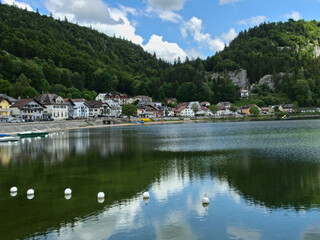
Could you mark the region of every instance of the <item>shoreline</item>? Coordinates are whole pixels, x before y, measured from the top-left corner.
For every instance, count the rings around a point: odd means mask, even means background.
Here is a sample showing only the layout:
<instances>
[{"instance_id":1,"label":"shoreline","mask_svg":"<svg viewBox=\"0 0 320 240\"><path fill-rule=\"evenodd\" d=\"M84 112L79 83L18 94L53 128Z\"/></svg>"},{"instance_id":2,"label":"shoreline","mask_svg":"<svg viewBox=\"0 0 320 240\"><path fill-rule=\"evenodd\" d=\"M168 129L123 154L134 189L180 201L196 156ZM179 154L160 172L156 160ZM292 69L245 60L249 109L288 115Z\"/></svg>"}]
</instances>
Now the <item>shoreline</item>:
<instances>
[{"instance_id":1,"label":"shoreline","mask_svg":"<svg viewBox=\"0 0 320 240\"><path fill-rule=\"evenodd\" d=\"M139 123L125 122L107 125L105 124L94 124L96 123L84 120L80 120L68 121L64 120L53 122L43 122L21 123L16 123L0 124L0 134L6 134L15 135L22 132L36 130L50 132L64 131L69 130L103 128L116 127L143 126L154 125L177 124L196 123L209 122L239 122L262 121L284 121L284 120L274 115L270 116L265 116L261 115L256 117L251 116L247 117L247 116L232 117L228 116L226 117L210 118L188 119L179 119L163 120L147 122L143 123L144 124ZM292 117L287 121L296 120L301 120L320 119L320 115L297 115Z\"/></svg>"}]
</instances>

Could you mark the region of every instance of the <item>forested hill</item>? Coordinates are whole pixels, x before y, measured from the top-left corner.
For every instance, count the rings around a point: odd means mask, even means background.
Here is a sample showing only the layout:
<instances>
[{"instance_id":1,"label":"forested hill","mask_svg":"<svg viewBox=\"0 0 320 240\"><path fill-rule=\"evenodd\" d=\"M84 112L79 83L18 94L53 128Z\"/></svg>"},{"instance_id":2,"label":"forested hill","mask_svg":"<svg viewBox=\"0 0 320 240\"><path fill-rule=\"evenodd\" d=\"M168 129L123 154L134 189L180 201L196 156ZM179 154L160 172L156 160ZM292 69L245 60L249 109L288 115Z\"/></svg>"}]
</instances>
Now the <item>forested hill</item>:
<instances>
[{"instance_id":1,"label":"forested hill","mask_svg":"<svg viewBox=\"0 0 320 240\"><path fill-rule=\"evenodd\" d=\"M0 79L9 80L13 85L22 73L31 80L31 84L37 92L46 92L51 90L58 91L67 91L64 87L69 88L73 87L81 90L109 91L116 90L133 94L131 87L135 79L150 78L156 82L162 75L163 70L169 67L169 64L144 51L140 46L119 38L110 37L89 28L77 26L76 24L68 23L66 19L59 21L47 16L42 16L38 13L30 12L11 6L0 4L0 49L2 50L0 58ZM77 92L74 88L68 92ZM33 95L31 91L28 95Z\"/></svg>"},{"instance_id":2,"label":"forested hill","mask_svg":"<svg viewBox=\"0 0 320 240\"><path fill-rule=\"evenodd\" d=\"M145 52L143 48L123 39L108 36L90 28L82 27L72 23L68 23L67 19L56 20L49 16L42 16L38 13L30 12L11 6L0 4L0 91L5 92L15 97L34 97L43 92L49 92L72 98L83 97L90 99L94 98L97 92L117 91L134 95L150 95L156 100L162 100L166 98L175 97L180 101L191 101L196 100L214 103L221 101L237 101L239 90L228 77L223 77L212 79L210 74L214 72L225 72L241 69L247 70L250 83L257 85L253 90L257 95L259 106L274 104L295 102L301 106L320 106L320 64L319 53L320 23L316 21L292 20L282 23L264 23L259 26L241 32L224 50L205 60L196 59L192 60L187 59L182 63L178 58L173 64L157 59L156 55ZM270 89L266 84L258 85L260 79L267 74L274 75L274 89Z\"/></svg>"}]
</instances>

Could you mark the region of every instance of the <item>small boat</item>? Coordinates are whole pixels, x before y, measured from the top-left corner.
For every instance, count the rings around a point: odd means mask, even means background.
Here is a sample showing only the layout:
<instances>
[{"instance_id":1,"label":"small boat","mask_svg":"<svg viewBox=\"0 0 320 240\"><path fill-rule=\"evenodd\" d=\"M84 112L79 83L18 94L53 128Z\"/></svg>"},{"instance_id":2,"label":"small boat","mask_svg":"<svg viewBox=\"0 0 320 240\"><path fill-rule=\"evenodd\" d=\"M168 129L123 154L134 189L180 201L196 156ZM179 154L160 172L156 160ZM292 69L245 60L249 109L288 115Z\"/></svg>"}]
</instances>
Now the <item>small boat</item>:
<instances>
[{"instance_id":1,"label":"small boat","mask_svg":"<svg viewBox=\"0 0 320 240\"><path fill-rule=\"evenodd\" d=\"M19 139L19 137L15 137L10 135L4 134L0 134L0 142L5 142L18 141Z\"/></svg>"},{"instance_id":2,"label":"small boat","mask_svg":"<svg viewBox=\"0 0 320 240\"><path fill-rule=\"evenodd\" d=\"M22 133L18 133L17 135L22 138L37 137L43 137L47 135L48 134L50 133L48 132L42 132L35 130L33 131L27 131Z\"/></svg>"}]
</instances>

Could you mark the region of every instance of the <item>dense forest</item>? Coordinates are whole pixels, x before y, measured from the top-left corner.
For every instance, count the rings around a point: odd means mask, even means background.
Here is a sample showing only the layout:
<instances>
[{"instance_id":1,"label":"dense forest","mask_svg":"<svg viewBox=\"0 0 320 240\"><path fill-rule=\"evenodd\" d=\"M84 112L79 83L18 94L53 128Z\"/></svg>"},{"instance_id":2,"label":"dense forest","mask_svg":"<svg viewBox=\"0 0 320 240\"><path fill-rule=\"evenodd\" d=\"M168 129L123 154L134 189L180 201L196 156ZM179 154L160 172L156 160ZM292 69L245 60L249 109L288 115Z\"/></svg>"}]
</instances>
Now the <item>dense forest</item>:
<instances>
[{"instance_id":1,"label":"dense forest","mask_svg":"<svg viewBox=\"0 0 320 240\"><path fill-rule=\"evenodd\" d=\"M156 54L147 53L141 47L121 38L109 37L93 29L69 23L67 19L56 20L51 16L46 16L11 6L0 4L0 92L5 92L15 97L34 97L43 92L49 92L56 93L64 97L93 99L98 92L118 91L132 95L145 94L161 101L171 97L176 97L180 101L190 101L194 100L215 102L222 101L237 101L239 88L233 84L232 80L226 77L222 77L214 80L207 76L214 72L226 72L241 69L246 69L251 84L258 83L261 77L267 74L274 74L283 73L283 77L274 77L275 89L271 89L266 85L258 85L253 91L258 99L257 104L262 105L295 102L300 106L320 106L320 61L316 49L319 53L320 22L314 21L295 21L291 19L287 22L271 23L264 23L258 26L242 32L224 50L205 60L197 59L186 59L182 61L178 58L173 64L157 58Z\"/></svg>"}]
</instances>

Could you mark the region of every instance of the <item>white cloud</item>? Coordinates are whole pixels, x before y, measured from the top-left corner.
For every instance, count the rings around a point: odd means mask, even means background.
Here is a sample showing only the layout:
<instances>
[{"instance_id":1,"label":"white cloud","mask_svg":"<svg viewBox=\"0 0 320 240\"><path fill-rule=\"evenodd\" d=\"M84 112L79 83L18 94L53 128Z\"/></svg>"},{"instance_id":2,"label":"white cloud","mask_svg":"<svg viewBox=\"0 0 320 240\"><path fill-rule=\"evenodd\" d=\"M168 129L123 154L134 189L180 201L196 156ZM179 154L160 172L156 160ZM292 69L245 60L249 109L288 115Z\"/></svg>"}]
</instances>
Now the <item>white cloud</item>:
<instances>
[{"instance_id":1,"label":"white cloud","mask_svg":"<svg viewBox=\"0 0 320 240\"><path fill-rule=\"evenodd\" d=\"M241 20L237 23L240 25L259 25L259 24L264 22L268 19L264 16L254 16L256 17L252 17L248 19Z\"/></svg>"},{"instance_id":2,"label":"white cloud","mask_svg":"<svg viewBox=\"0 0 320 240\"><path fill-rule=\"evenodd\" d=\"M219 0L219 5L231 4L232 3L238 2L241 0Z\"/></svg>"},{"instance_id":3,"label":"white cloud","mask_svg":"<svg viewBox=\"0 0 320 240\"><path fill-rule=\"evenodd\" d=\"M156 35L152 35L148 42L144 47L145 50L151 53L156 52L156 54L158 58L162 58L171 62L172 62L179 57L183 60L184 60L187 55L184 50L179 47L178 44L174 43L170 43L166 41L163 41L163 37L161 36Z\"/></svg>"},{"instance_id":4,"label":"white cloud","mask_svg":"<svg viewBox=\"0 0 320 240\"><path fill-rule=\"evenodd\" d=\"M296 21L300 20L301 18L302 20L302 16L298 11L294 11L290 14L286 14L285 17L285 18L289 19L291 18Z\"/></svg>"},{"instance_id":5,"label":"white cloud","mask_svg":"<svg viewBox=\"0 0 320 240\"><path fill-rule=\"evenodd\" d=\"M119 5L119 8L110 8L101 0L94 0L90 1L80 0L46 0L45 5L48 11L52 12L54 17L64 19L65 15L70 22L76 22L82 26L92 26L93 28L110 36L122 37L123 38L141 46L147 51L151 53L156 52L157 56L171 62L175 59L179 57L183 59L187 56L186 52L175 43L171 43L162 40L163 36L152 35L146 45L143 44L144 39L140 35L136 34L136 21L129 21L128 14L136 16L138 13L136 9ZM164 20L175 22L181 21L182 20L181 16L169 10L159 9L150 7L151 10L156 11L159 16ZM178 2L182 3L185 1L173 1L174 5L170 6L168 4L168 9L178 9ZM153 4L160 4L159 1L152 1Z\"/></svg>"},{"instance_id":6,"label":"white cloud","mask_svg":"<svg viewBox=\"0 0 320 240\"><path fill-rule=\"evenodd\" d=\"M154 17L155 15L164 21L166 21L176 23L180 22L183 20L181 16L173 11L169 10L162 9L150 6L147 6L147 7L145 11L146 16L150 17Z\"/></svg>"},{"instance_id":7,"label":"white cloud","mask_svg":"<svg viewBox=\"0 0 320 240\"><path fill-rule=\"evenodd\" d=\"M89 1L83 0L45 0L45 5L48 10L52 12L55 17L62 17L67 16L70 21L77 22L99 23L106 24L120 24L124 21L121 19L116 20L112 18L109 10L107 5L103 1L99 0L93 0Z\"/></svg>"},{"instance_id":8,"label":"white cloud","mask_svg":"<svg viewBox=\"0 0 320 240\"><path fill-rule=\"evenodd\" d=\"M149 5L160 9L166 10L177 11L182 9L186 0L148 0Z\"/></svg>"},{"instance_id":9,"label":"white cloud","mask_svg":"<svg viewBox=\"0 0 320 240\"><path fill-rule=\"evenodd\" d=\"M27 9L29 11L34 11L30 5L26 3L12 0L3 0L2 3L10 5L14 5L18 7L18 8Z\"/></svg>"},{"instance_id":10,"label":"white cloud","mask_svg":"<svg viewBox=\"0 0 320 240\"><path fill-rule=\"evenodd\" d=\"M223 50L225 46L225 44L227 44L238 34L236 34L234 29L229 29L231 30L227 33L222 34L221 37L216 37L213 39L209 33L204 33L202 30L202 20L195 17L192 17L189 21L185 22L180 29L181 33L183 37L187 37L189 32L190 34L197 43L201 46L205 48L208 48L209 50L214 52Z\"/></svg>"},{"instance_id":11,"label":"white cloud","mask_svg":"<svg viewBox=\"0 0 320 240\"><path fill-rule=\"evenodd\" d=\"M228 43L232 41L237 35L237 33L236 33L234 28L232 28L228 31L230 32L224 33L221 35L222 39L226 40L224 41Z\"/></svg>"}]
</instances>

